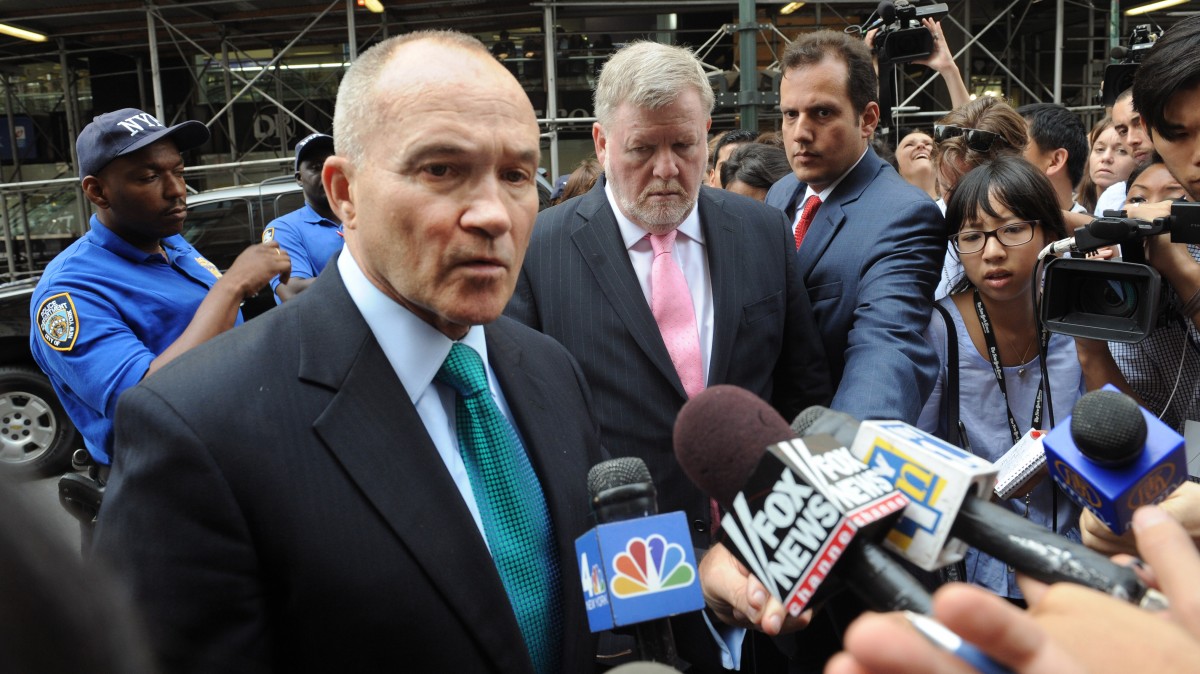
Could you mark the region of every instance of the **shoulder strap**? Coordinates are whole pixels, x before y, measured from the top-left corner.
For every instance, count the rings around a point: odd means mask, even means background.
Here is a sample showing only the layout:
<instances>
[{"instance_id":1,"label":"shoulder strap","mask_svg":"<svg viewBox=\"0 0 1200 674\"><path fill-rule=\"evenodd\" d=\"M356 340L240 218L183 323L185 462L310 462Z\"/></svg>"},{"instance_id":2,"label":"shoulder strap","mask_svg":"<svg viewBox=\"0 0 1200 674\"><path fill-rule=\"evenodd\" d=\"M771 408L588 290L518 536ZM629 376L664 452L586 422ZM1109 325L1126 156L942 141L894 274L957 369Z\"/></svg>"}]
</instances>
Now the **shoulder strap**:
<instances>
[{"instance_id":1,"label":"shoulder strap","mask_svg":"<svg viewBox=\"0 0 1200 674\"><path fill-rule=\"evenodd\" d=\"M959 367L957 332L948 310L939 303L935 302L933 306L941 316L946 326L947 359L946 364L947 375L942 397L942 416L945 426L945 440L961 447L966 438L960 437L959 418L959 385L958 381Z\"/></svg>"}]
</instances>

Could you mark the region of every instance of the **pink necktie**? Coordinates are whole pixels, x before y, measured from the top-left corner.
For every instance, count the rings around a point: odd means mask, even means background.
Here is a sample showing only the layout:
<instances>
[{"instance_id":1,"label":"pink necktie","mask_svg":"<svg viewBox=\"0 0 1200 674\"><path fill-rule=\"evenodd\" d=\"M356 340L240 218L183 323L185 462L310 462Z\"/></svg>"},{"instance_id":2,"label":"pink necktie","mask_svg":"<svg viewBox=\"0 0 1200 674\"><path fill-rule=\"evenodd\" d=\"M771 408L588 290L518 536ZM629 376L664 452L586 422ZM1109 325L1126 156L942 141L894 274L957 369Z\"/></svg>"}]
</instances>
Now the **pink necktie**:
<instances>
[{"instance_id":1,"label":"pink necktie","mask_svg":"<svg viewBox=\"0 0 1200 674\"><path fill-rule=\"evenodd\" d=\"M797 221L794 232L796 248L798 250L809 227L815 217L816 213L822 202L818 196L814 194L805 201L802 211Z\"/></svg>"},{"instance_id":2,"label":"pink necktie","mask_svg":"<svg viewBox=\"0 0 1200 674\"><path fill-rule=\"evenodd\" d=\"M677 231L673 230L665 235L648 235L654 254L651 278L651 308L672 361L689 398L703 390L704 384L702 364L694 306L686 280L680 267L671 254Z\"/></svg>"}]
</instances>

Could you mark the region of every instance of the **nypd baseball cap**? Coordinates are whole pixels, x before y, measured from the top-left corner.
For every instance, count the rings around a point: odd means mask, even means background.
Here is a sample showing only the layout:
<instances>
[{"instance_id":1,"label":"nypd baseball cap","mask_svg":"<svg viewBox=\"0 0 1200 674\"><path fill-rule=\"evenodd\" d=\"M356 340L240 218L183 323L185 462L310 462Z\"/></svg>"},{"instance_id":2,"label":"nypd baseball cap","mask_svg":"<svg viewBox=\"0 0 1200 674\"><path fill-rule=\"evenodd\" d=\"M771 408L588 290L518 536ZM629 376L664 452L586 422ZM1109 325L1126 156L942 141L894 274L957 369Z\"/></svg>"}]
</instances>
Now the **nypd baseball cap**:
<instances>
[{"instance_id":1,"label":"nypd baseball cap","mask_svg":"<svg viewBox=\"0 0 1200 674\"><path fill-rule=\"evenodd\" d=\"M171 137L181 152L198 146L208 141L210 135L206 126L200 122L191 120L166 128L153 115L134 108L126 108L97 116L83 130L77 139L76 144L81 179L89 175L95 175L116 158L133 153L161 139Z\"/></svg>"},{"instance_id":2,"label":"nypd baseball cap","mask_svg":"<svg viewBox=\"0 0 1200 674\"><path fill-rule=\"evenodd\" d=\"M334 140L331 136L320 133L313 133L298 142L295 148L295 171L299 171L300 165L305 157L309 156L318 151L324 151L327 155L333 153L334 149Z\"/></svg>"}]
</instances>

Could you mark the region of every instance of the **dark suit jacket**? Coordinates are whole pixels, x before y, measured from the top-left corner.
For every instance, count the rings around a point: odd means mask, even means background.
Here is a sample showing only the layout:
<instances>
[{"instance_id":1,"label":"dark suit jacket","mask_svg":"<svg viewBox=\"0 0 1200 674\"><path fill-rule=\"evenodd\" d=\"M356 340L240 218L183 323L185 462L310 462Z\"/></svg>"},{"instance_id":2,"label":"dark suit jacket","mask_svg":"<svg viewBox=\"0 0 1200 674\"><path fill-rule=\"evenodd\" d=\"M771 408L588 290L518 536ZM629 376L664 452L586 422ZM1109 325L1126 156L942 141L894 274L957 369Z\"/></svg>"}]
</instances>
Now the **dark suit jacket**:
<instances>
[{"instance_id":1,"label":"dark suit jacket","mask_svg":"<svg viewBox=\"0 0 1200 674\"><path fill-rule=\"evenodd\" d=\"M532 665L487 547L401 383L346 290L334 264L303 296L192 351L126 394L119 404L114 468L96 537L96 550L128 580L170 671L388 672L409 671L533 673ZM564 349L549 339L503 317L485 329L490 359L544 488L560 552L564 612L563 671L590 670L595 645L587 630L572 540L588 528L587 470L602 457L582 374Z\"/></svg>"},{"instance_id":2,"label":"dark suit jacket","mask_svg":"<svg viewBox=\"0 0 1200 674\"><path fill-rule=\"evenodd\" d=\"M578 359L591 389L605 448L614 456L637 456L646 461L657 488L660 511L685 510L705 547L710 516L707 499L686 477L674 459L672 437L675 417L687 398L629 259L612 210L606 199L603 176L588 193L539 214L514 296L504 313L560 341ZM779 213L745 197L702 186L699 198L699 215L708 256L715 317L707 385L734 384L774 402L788 420L806 405L829 403L830 390L826 363L792 254L787 250L788 226Z\"/></svg>"},{"instance_id":3,"label":"dark suit jacket","mask_svg":"<svg viewBox=\"0 0 1200 674\"><path fill-rule=\"evenodd\" d=\"M935 381L938 365L936 354L922 336L932 311L932 296L944 256L946 237L944 220L936 204L868 149L865 156L822 204L796 256L829 361L836 393L831 407L862 419L899 419L914 425ZM797 201L803 197L806 185L790 174L775 184L768 193L767 204L782 209L793 223Z\"/></svg>"}]
</instances>

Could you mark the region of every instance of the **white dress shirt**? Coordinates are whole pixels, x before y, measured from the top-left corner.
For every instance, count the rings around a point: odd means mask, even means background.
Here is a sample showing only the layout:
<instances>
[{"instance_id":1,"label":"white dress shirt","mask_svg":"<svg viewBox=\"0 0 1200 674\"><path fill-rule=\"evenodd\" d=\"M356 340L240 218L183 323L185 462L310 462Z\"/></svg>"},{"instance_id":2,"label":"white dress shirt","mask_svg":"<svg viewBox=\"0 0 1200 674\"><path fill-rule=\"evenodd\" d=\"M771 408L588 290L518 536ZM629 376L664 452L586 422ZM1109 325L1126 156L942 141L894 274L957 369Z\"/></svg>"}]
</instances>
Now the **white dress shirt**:
<instances>
[{"instance_id":1,"label":"white dress shirt","mask_svg":"<svg viewBox=\"0 0 1200 674\"><path fill-rule=\"evenodd\" d=\"M365 277L347 246L338 258L338 269L350 296L364 318L413 403L431 439L469 510L486 545L487 539L465 465L460 453L455 420L456 393L452 387L434 381L435 376L449 354L453 341L407 309L385 295ZM483 326L475 325L460 341L478 352L483 362L492 394L500 410L520 435L489 361ZM402 451L401 439L397 439L396 451Z\"/></svg>"},{"instance_id":2,"label":"white dress shirt","mask_svg":"<svg viewBox=\"0 0 1200 674\"><path fill-rule=\"evenodd\" d=\"M704 380L707 384L710 366L714 321L714 311L711 280L703 233L699 220L698 209L694 206L677 229L678 234L671 252L684 274L693 301L696 317ZM630 220L621 212L613 195L611 184L606 182L605 192L618 224L619 230L648 306L651 306L651 290L652 267L654 256L650 241L645 238L648 232Z\"/></svg>"}]
</instances>

